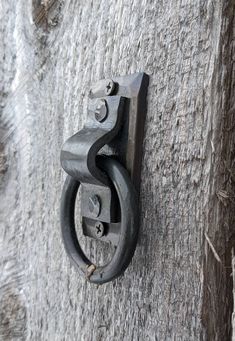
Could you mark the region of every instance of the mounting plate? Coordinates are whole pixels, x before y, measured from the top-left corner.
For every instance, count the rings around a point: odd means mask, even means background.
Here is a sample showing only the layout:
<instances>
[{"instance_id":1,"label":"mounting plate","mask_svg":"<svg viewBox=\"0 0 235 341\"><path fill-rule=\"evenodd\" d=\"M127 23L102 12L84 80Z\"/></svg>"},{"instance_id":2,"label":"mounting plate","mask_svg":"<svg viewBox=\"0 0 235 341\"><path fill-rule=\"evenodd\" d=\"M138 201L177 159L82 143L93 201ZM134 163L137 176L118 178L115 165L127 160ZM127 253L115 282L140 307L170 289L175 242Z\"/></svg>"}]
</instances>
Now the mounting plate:
<instances>
[{"instance_id":1,"label":"mounting plate","mask_svg":"<svg viewBox=\"0 0 235 341\"><path fill-rule=\"evenodd\" d=\"M131 75L111 78L113 80L102 80L98 82L91 88L89 97L93 100L96 98L105 98L107 95L107 84L109 87L111 96L118 96L121 98L126 98L123 110L122 119L122 125L115 137L110 142L100 149L99 154L115 156L118 160L126 168L137 191L139 193L141 170L142 150L144 131L144 126L147 108L147 103L146 99L149 80L149 76L144 73L137 73ZM106 233L101 237L97 237L95 231L95 225L97 220L102 222L101 216L94 219L86 214L86 217L83 216L82 223L83 231L84 235L101 240L105 242L112 242L115 246L118 241L118 223L115 224L113 219L111 224L105 224L106 228Z\"/></svg>"},{"instance_id":2,"label":"mounting plate","mask_svg":"<svg viewBox=\"0 0 235 341\"><path fill-rule=\"evenodd\" d=\"M141 170L142 152L144 131L144 127L147 109L147 100L146 100L149 81L149 76L144 73L137 73L130 75L111 78L115 84L115 88L113 91L112 95L118 96L126 98L124 110L122 127L119 132L110 143L101 149L99 153L109 155L115 155L120 163L121 162L128 171L138 193L139 191Z\"/></svg>"}]
</instances>

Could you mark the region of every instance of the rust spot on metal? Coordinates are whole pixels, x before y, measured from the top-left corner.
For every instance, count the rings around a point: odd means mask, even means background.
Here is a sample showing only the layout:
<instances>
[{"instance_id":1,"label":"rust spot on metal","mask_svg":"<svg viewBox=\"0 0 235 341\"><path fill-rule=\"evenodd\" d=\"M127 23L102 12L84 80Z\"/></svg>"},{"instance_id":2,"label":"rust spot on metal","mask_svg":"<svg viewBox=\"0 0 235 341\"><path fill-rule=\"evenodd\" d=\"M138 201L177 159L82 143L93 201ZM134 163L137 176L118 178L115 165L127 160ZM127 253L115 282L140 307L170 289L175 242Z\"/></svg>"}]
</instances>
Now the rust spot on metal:
<instances>
[{"instance_id":1,"label":"rust spot on metal","mask_svg":"<svg viewBox=\"0 0 235 341\"><path fill-rule=\"evenodd\" d=\"M87 267L86 279L87 278L89 280L91 276L94 272L96 270L96 266L93 264L91 264L91 265Z\"/></svg>"}]
</instances>

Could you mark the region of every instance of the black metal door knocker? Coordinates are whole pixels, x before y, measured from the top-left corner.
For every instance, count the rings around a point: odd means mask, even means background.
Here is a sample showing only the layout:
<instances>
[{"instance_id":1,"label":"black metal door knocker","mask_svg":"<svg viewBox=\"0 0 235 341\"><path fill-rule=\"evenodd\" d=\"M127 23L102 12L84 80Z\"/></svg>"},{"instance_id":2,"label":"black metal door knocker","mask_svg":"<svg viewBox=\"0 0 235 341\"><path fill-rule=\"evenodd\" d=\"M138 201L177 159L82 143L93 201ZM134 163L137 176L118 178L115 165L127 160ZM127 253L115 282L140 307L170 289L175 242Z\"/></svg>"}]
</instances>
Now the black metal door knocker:
<instances>
[{"instance_id":1,"label":"black metal door knocker","mask_svg":"<svg viewBox=\"0 0 235 341\"><path fill-rule=\"evenodd\" d=\"M61 201L61 220L62 236L66 251L77 268L82 271L89 281L98 284L102 284L111 281L123 273L130 263L136 247L138 235L138 195L140 179L142 145L144 124L146 112L146 97L149 78L145 73L136 73L136 74L98 81L91 89L89 95L89 103L87 119L83 129L71 137L64 143L61 153L61 163L63 168L68 174L63 189ZM74 213L77 191L81 184L81 201L82 229L85 236L114 244L116 248L113 257L110 262L103 266L98 266L92 263L83 252L76 234Z\"/></svg>"}]
</instances>

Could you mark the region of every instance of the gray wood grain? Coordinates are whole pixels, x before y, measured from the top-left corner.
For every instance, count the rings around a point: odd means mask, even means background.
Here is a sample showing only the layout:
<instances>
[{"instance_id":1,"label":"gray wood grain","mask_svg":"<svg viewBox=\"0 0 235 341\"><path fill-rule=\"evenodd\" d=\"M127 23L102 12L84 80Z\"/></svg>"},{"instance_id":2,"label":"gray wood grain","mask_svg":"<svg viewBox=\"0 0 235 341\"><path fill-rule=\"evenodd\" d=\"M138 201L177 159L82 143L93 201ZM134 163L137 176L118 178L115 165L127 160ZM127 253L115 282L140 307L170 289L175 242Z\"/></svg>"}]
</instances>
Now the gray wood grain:
<instances>
[{"instance_id":1,"label":"gray wood grain","mask_svg":"<svg viewBox=\"0 0 235 341\"><path fill-rule=\"evenodd\" d=\"M42 13L39 1L2 1L0 8L0 95L1 105L0 128L0 170L1 182L0 227L0 340L83 340L87 341L110 340L228 340L231 331L232 290L231 249L233 244L234 216L234 113L234 1L171 0L167 1L122 0L116 1L75 1L57 2ZM61 169L59 160L61 144L81 127L85 121L89 86L92 82L103 78L132 73L143 70L150 75L147 118L145 133L141 191L141 230L139 242L132 264L123 276L112 283L97 287L86 282L71 265L63 247L60 234L59 212L60 196L65 175ZM89 255L104 262L107 252L99 244L83 242Z\"/></svg>"}]
</instances>

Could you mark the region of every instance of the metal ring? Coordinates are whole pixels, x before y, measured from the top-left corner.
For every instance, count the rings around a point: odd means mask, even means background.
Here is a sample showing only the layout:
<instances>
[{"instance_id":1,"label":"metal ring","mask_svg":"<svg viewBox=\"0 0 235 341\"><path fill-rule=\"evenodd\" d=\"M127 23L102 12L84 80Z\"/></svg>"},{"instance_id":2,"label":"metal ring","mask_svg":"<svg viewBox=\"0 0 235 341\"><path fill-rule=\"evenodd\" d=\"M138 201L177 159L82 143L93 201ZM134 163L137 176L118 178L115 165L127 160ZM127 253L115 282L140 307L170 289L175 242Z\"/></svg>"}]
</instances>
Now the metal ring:
<instances>
[{"instance_id":1,"label":"metal ring","mask_svg":"<svg viewBox=\"0 0 235 341\"><path fill-rule=\"evenodd\" d=\"M119 241L113 257L109 263L103 266L96 266L86 257L79 243L76 233L74 215L76 196L80 183L72 177L67 176L63 189L61 201L61 221L62 235L66 251L76 267L83 272L90 282L98 284L102 284L110 281L116 278L122 274L128 266L134 254L137 242L138 234L138 204L136 191L125 168L117 161L109 157L101 157L100 160L101 167L107 174L114 186L119 200L121 211L121 224Z\"/></svg>"}]
</instances>

